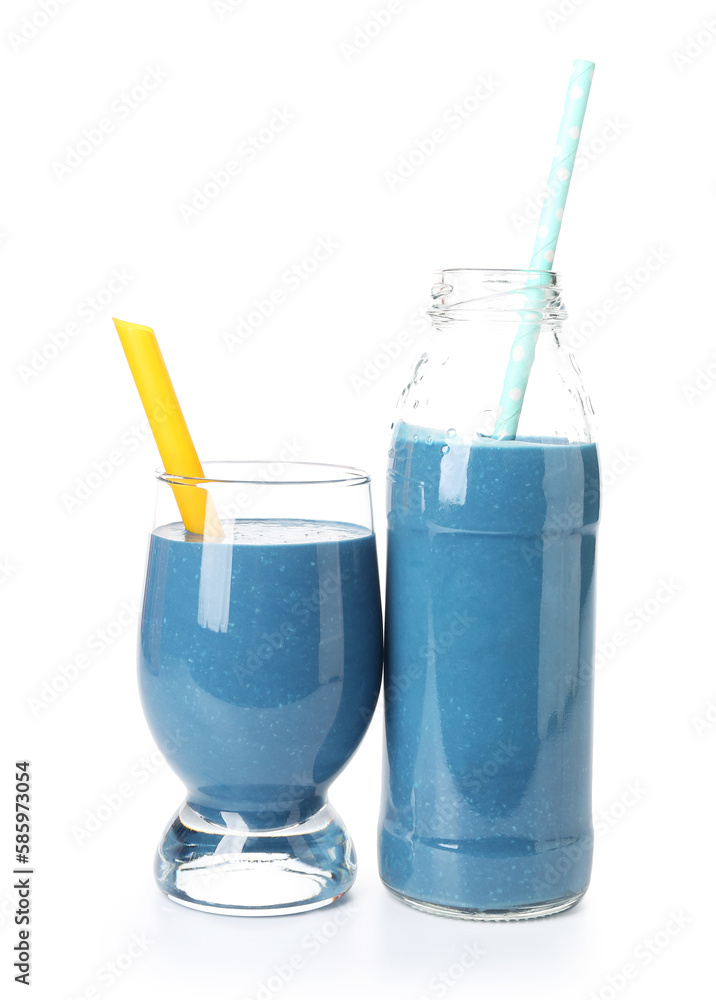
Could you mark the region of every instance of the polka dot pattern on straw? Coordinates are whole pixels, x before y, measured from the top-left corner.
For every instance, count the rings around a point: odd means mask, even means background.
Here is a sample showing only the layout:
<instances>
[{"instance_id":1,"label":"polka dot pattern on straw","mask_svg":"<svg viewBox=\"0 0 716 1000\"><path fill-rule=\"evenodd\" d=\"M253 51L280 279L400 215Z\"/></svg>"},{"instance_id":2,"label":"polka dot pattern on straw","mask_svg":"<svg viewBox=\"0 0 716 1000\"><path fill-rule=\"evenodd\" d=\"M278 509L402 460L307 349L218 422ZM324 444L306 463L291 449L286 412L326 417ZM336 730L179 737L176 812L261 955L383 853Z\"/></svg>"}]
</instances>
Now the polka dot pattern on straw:
<instances>
[{"instance_id":1,"label":"polka dot pattern on straw","mask_svg":"<svg viewBox=\"0 0 716 1000\"><path fill-rule=\"evenodd\" d=\"M547 184L549 193L543 205L530 265L532 271L551 271L585 114L595 64L585 60L575 60L567 91L565 104ZM520 324L513 343L500 400L494 438L510 440L515 438L540 329L539 325L526 320ZM536 274L527 279L526 296L530 314L539 313L544 294L542 275Z\"/></svg>"},{"instance_id":2,"label":"polka dot pattern on straw","mask_svg":"<svg viewBox=\"0 0 716 1000\"><path fill-rule=\"evenodd\" d=\"M563 217L563 213L578 147L593 75L594 63L583 60L575 60L569 84L554 157L547 181L548 196L543 205L535 244L530 265L531 269L551 269Z\"/></svg>"}]
</instances>

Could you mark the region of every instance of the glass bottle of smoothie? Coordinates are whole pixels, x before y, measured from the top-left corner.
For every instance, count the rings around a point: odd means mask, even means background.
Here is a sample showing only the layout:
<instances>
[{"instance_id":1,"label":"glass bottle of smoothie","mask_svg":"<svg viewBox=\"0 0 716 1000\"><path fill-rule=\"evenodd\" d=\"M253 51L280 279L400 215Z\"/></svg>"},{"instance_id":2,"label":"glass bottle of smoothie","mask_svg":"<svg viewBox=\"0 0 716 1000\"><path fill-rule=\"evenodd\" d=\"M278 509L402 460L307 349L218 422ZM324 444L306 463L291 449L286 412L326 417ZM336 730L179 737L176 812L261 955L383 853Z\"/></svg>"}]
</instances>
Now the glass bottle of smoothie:
<instances>
[{"instance_id":1,"label":"glass bottle of smoothie","mask_svg":"<svg viewBox=\"0 0 716 1000\"><path fill-rule=\"evenodd\" d=\"M592 858L591 772L596 531L599 517L599 468L591 421L592 409L574 360L559 338L565 314L557 273L461 269L438 272L432 294L433 344L417 361L394 424L388 480L388 553L386 627L386 751L379 855L382 880L402 900L423 910L476 919L515 919L552 914L576 904L588 888ZM499 402L515 336L528 321L535 326L535 355L515 439L504 437Z\"/></svg>"}]
</instances>

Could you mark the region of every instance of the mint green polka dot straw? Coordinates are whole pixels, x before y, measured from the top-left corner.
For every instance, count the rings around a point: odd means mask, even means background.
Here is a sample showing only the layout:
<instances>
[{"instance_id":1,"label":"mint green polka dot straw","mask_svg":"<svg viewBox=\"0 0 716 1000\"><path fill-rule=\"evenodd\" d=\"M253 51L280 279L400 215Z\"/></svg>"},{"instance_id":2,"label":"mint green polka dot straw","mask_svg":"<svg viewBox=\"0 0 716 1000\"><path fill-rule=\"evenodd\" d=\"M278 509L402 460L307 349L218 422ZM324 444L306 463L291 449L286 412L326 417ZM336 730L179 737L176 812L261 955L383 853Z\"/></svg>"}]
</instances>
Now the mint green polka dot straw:
<instances>
[{"instance_id":1,"label":"mint green polka dot straw","mask_svg":"<svg viewBox=\"0 0 716 1000\"><path fill-rule=\"evenodd\" d=\"M575 60L567 91L564 110L558 134L556 147L547 185L549 193L543 205L529 270L540 271L551 270L577 151L591 85L594 63L586 60ZM513 343L501 396L494 438L509 439L515 438L540 329L539 323L522 322ZM541 281L537 274L528 279L527 299L534 304L534 310L523 310L525 321L533 311L537 312L544 297L542 290L539 286Z\"/></svg>"}]
</instances>

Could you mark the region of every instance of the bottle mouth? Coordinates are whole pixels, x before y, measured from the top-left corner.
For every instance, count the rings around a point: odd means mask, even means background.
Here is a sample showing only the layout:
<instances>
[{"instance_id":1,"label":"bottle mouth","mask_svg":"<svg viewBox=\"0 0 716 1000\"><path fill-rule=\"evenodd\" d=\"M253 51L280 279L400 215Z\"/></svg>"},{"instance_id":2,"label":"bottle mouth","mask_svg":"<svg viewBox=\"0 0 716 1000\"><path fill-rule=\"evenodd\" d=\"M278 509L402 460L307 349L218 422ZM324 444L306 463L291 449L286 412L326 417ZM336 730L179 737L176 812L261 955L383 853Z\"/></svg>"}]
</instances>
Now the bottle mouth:
<instances>
[{"instance_id":1,"label":"bottle mouth","mask_svg":"<svg viewBox=\"0 0 716 1000\"><path fill-rule=\"evenodd\" d=\"M567 316L561 297L562 292L559 272L531 269L488 269L455 268L436 271L431 293L432 299L428 314L439 324L445 320L468 321L484 318L492 322L516 322L555 323L563 321Z\"/></svg>"},{"instance_id":2,"label":"bottle mouth","mask_svg":"<svg viewBox=\"0 0 716 1000\"><path fill-rule=\"evenodd\" d=\"M466 275L485 275L504 276L521 275L526 276L539 275L543 276L547 280L560 277L560 273L554 271L541 269L477 268L450 268L446 269L439 269L434 272L437 275L459 274Z\"/></svg>"}]
</instances>

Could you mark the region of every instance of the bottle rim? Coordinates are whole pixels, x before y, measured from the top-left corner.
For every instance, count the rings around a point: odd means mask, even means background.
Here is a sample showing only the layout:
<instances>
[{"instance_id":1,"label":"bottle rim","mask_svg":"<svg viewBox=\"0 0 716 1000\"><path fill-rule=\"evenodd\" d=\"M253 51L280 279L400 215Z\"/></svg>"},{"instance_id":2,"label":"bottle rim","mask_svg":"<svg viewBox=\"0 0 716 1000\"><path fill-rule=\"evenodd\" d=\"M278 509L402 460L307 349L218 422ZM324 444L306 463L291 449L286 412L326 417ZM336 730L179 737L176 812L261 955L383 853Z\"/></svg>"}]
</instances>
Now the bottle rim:
<instances>
[{"instance_id":1,"label":"bottle rim","mask_svg":"<svg viewBox=\"0 0 716 1000\"><path fill-rule=\"evenodd\" d=\"M435 321L487 319L492 322L551 324L559 323L568 317L562 301L562 292L559 272L535 269L499 269L453 268L434 271L434 283L431 290L432 302L427 312Z\"/></svg>"}]
</instances>

